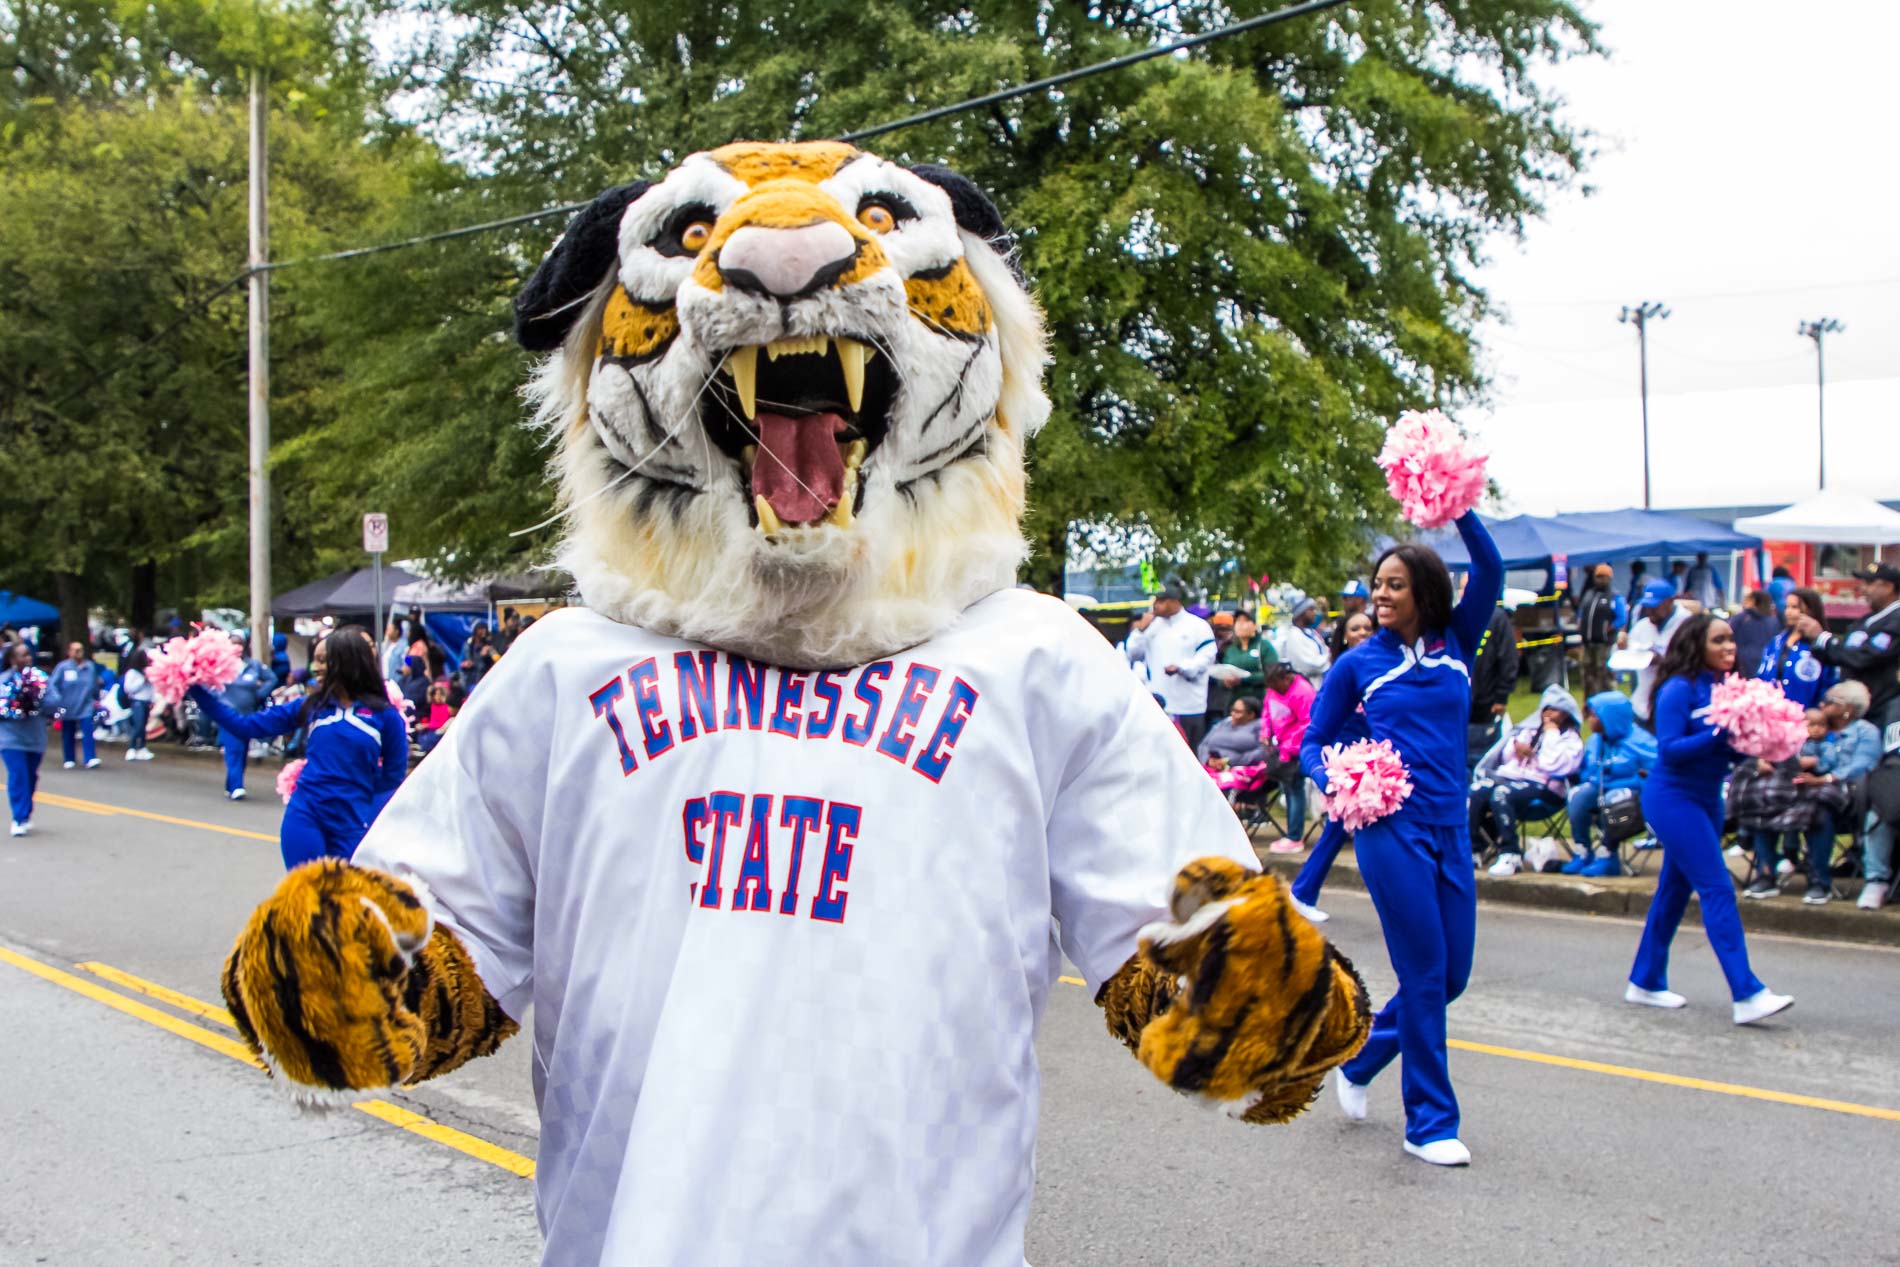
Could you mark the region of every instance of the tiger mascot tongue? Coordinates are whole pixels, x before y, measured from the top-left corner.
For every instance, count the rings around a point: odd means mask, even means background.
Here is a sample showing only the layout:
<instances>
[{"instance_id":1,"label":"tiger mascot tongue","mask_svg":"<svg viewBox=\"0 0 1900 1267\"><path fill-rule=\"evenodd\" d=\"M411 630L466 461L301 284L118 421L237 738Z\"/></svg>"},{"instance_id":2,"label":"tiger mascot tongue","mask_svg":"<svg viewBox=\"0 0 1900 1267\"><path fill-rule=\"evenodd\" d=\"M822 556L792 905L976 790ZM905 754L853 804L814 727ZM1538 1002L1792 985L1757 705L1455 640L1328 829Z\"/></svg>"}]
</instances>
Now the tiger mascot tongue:
<instances>
[{"instance_id":1,"label":"tiger mascot tongue","mask_svg":"<svg viewBox=\"0 0 1900 1267\"><path fill-rule=\"evenodd\" d=\"M1167 1084L1251 1122L1286 1120L1311 1102L1324 1072L1363 1042L1369 1018L1359 978L1265 876L1227 804L1115 650L1059 601L1017 590L1026 441L1045 418L1043 333L997 210L967 179L824 143L734 145L688 158L662 180L610 189L575 218L516 302L518 338L545 358L533 385L540 423L554 433L567 529L561 558L584 599L524 632L379 817L355 855L296 869L252 916L225 966L224 992L241 1033L293 1095L317 1104L435 1077L495 1048L531 1008L541 1132L536 1179L548 1264L1021 1264L1037 1111L1035 1024L1068 956L1118 1036Z\"/></svg>"}]
</instances>

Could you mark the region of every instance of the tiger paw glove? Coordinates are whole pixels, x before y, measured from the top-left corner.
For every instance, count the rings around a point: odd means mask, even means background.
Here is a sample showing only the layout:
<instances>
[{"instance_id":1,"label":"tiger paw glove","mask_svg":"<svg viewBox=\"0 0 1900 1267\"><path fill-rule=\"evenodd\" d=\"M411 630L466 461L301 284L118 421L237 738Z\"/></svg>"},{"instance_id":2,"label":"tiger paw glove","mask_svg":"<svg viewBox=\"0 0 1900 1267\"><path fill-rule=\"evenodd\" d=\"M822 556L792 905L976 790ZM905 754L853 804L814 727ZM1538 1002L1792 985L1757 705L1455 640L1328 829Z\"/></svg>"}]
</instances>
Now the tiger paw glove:
<instances>
[{"instance_id":1,"label":"tiger paw glove","mask_svg":"<svg viewBox=\"0 0 1900 1267\"><path fill-rule=\"evenodd\" d=\"M468 952L447 929L437 928L412 886L381 872L327 859L294 869L253 913L225 965L221 989L241 1036L295 1099L312 1108L348 1103L366 1094L432 1077L493 1050L517 1028L482 986Z\"/></svg>"},{"instance_id":2,"label":"tiger paw glove","mask_svg":"<svg viewBox=\"0 0 1900 1267\"><path fill-rule=\"evenodd\" d=\"M1248 871L1230 859L1209 857L1189 864L1177 875L1170 907L1174 922L1152 924L1140 934L1140 952L1102 992L1111 1030L1133 1045L1142 1064L1177 1091L1205 1098L1231 1115L1252 1123L1286 1122L1301 1113L1318 1094L1325 1072L1355 1054L1370 1032L1370 1008L1364 985L1351 965L1293 906L1281 879ZM1139 1018L1138 1035L1126 1031ZM1123 1024L1115 1023L1118 1002Z\"/></svg>"}]
</instances>

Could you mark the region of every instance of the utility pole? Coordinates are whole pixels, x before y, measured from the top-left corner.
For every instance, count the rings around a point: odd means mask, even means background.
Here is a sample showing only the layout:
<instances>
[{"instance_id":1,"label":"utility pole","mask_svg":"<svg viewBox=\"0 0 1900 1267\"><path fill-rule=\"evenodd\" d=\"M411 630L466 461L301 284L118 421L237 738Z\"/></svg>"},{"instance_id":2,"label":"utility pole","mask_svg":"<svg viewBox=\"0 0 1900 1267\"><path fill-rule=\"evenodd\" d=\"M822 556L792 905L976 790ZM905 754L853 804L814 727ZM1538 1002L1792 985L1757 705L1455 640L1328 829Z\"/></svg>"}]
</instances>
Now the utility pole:
<instances>
[{"instance_id":1,"label":"utility pole","mask_svg":"<svg viewBox=\"0 0 1900 1267\"><path fill-rule=\"evenodd\" d=\"M271 607L272 597L270 489L267 464L270 444L269 401L268 277L265 270L268 258L266 112L265 75L261 68L253 68L251 80L249 143L249 472L250 616L252 654L268 662L271 648Z\"/></svg>"},{"instance_id":2,"label":"utility pole","mask_svg":"<svg viewBox=\"0 0 1900 1267\"><path fill-rule=\"evenodd\" d=\"M1618 319L1620 323L1635 324L1639 340L1639 378L1641 397L1643 448L1643 507L1649 509L1652 503L1649 427L1647 404L1647 358L1646 345L1647 323L1653 319L1667 319L1671 311L1659 302L1645 301L1633 307L1626 306L1622 308Z\"/></svg>"},{"instance_id":3,"label":"utility pole","mask_svg":"<svg viewBox=\"0 0 1900 1267\"><path fill-rule=\"evenodd\" d=\"M1817 359L1817 421L1819 441L1819 459L1818 488L1825 490L1825 428L1824 397L1825 385L1824 362L1824 339L1827 334L1844 331L1844 324L1836 319L1824 317L1816 320L1800 322L1797 333L1801 336L1811 338L1815 344Z\"/></svg>"}]
</instances>

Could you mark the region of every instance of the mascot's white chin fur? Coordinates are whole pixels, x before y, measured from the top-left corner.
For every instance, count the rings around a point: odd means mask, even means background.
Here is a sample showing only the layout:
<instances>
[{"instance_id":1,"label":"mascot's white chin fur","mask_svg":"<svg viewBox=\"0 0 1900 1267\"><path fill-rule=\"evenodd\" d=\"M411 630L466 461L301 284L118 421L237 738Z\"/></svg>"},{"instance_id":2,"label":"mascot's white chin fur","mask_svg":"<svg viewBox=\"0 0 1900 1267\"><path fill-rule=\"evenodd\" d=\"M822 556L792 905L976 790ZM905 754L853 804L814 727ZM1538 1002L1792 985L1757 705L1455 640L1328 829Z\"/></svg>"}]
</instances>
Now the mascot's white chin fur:
<instances>
[{"instance_id":1,"label":"mascot's white chin fur","mask_svg":"<svg viewBox=\"0 0 1900 1267\"><path fill-rule=\"evenodd\" d=\"M568 524L558 562L574 576L586 605L618 620L794 668L858 665L931 638L984 596L1014 584L1023 555L1024 447L1050 411L1040 383L1047 352L1039 311L1011 267L1008 237L984 195L942 168L904 168L842 145L734 145L688 158L662 181L609 191L573 224L516 307L525 345L551 351L530 387L539 423L559 440L560 499Z\"/></svg>"}]
</instances>

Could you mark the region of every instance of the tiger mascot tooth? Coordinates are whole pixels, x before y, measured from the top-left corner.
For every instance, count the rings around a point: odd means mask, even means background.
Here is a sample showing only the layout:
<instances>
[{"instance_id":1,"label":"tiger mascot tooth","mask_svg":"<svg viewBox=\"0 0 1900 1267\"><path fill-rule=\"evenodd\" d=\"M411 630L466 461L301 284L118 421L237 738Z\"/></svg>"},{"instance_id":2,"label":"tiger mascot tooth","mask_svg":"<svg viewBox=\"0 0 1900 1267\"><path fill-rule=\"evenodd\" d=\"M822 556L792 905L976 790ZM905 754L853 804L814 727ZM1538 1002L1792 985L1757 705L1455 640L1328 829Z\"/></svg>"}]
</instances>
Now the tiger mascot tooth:
<instances>
[{"instance_id":1,"label":"tiger mascot tooth","mask_svg":"<svg viewBox=\"0 0 1900 1267\"><path fill-rule=\"evenodd\" d=\"M544 357L532 385L538 423L551 434L566 530L560 556L583 599L521 635L348 859L329 859L291 872L241 933L222 978L233 1021L279 1083L305 1103L329 1104L440 1075L491 1051L528 1020L541 1125L536 1179L546 1264L1022 1264L1039 1095L1034 1030L1067 955L1120 1039L1168 1084L1255 1122L1286 1120L1306 1104L1316 1079L1364 1040L1367 1008L1352 969L1285 903L1220 794L1112 647L1060 601L1018 590L1026 443L1046 418L1044 334L1000 215L973 183L937 166L904 167L842 144L742 144L690 156L658 181L612 188L575 217L516 301L516 337Z\"/></svg>"}]
</instances>

